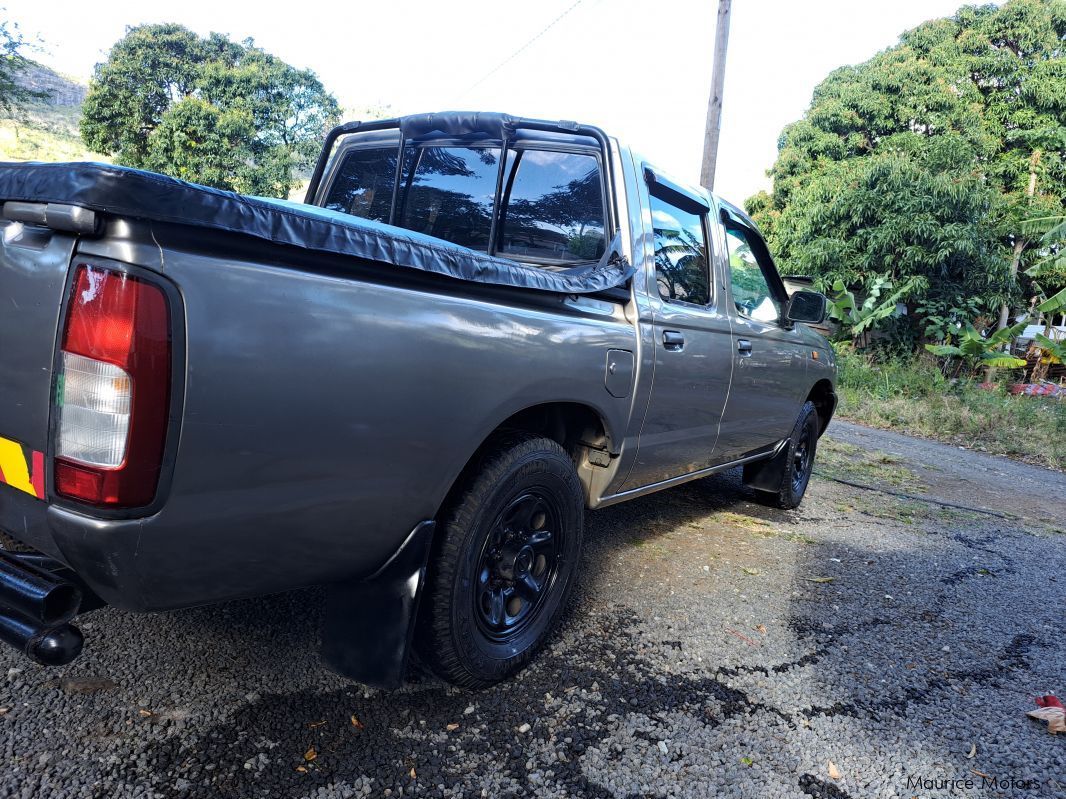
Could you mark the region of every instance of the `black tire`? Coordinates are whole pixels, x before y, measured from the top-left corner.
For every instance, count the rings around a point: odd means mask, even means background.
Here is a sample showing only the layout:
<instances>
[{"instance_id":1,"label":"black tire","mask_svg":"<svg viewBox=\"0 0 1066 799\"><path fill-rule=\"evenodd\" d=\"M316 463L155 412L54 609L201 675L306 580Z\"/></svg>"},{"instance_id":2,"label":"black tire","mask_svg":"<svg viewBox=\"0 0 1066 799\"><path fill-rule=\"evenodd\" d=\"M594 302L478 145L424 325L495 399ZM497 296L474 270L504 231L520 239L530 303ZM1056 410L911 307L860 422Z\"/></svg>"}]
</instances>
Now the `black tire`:
<instances>
[{"instance_id":1,"label":"black tire","mask_svg":"<svg viewBox=\"0 0 1066 799\"><path fill-rule=\"evenodd\" d=\"M441 515L420 612L415 645L421 658L438 676L461 687L480 688L495 684L524 667L543 644L565 609L579 565L583 527L584 499L581 485L569 455L553 440L517 432L502 437L485 449L484 455Z\"/></svg>"},{"instance_id":2,"label":"black tire","mask_svg":"<svg viewBox=\"0 0 1066 799\"><path fill-rule=\"evenodd\" d=\"M794 509L801 503L808 485L814 465L820 426L817 410L814 404L808 400L802 407L787 444L779 455L768 461L750 464L744 466L744 482L756 488L756 498L764 504L783 509Z\"/></svg>"}]
</instances>

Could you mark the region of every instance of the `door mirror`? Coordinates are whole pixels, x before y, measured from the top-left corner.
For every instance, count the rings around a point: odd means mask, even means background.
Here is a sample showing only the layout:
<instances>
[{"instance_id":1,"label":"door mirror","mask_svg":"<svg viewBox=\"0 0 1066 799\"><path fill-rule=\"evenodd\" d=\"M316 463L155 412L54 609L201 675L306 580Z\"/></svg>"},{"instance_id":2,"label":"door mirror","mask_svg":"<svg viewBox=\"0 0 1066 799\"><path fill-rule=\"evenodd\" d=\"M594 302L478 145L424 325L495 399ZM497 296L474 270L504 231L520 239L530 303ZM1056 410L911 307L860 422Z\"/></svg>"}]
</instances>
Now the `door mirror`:
<instances>
[{"instance_id":1,"label":"door mirror","mask_svg":"<svg viewBox=\"0 0 1066 799\"><path fill-rule=\"evenodd\" d=\"M801 290L793 293L789 300L785 313L786 320L790 322L800 322L810 324L819 324L825 320L827 309L827 299L823 294L812 291Z\"/></svg>"}]
</instances>

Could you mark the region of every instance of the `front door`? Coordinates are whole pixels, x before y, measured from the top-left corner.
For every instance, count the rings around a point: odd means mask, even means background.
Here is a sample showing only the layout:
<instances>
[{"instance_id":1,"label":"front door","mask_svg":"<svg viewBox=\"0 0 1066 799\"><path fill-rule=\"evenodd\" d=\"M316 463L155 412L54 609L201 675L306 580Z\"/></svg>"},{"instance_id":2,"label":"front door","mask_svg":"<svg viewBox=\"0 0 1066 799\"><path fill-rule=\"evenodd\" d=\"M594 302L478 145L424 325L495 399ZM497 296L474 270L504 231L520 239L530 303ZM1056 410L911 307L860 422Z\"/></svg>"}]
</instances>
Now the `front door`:
<instances>
[{"instance_id":1,"label":"front door","mask_svg":"<svg viewBox=\"0 0 1066 799\"><path fill-rule=\"evenodd\" d=\"M797 334L782 318L787 296L764 243L755 230L730 218L724 228L729 270L729 292L733 312L733 376L729 401L723 416L717 455L723 460L731 460L776 442L789 435L798 415L805 367Z\"/></svg>"}]
</instances>

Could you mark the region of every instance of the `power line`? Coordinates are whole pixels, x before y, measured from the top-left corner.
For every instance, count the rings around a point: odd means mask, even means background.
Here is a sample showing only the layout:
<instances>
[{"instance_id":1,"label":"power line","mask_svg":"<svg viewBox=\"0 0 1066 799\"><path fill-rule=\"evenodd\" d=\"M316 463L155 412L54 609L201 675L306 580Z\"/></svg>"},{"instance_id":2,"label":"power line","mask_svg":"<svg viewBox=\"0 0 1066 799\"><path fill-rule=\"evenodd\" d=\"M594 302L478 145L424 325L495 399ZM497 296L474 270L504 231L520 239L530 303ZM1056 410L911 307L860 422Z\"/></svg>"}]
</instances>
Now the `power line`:
<instances>
[{"instance_id":1,"label":"power line","mask_svg":"<svg viewBox=\"0 0 1066 799\"><path fill-rule=\"evenodd\" d=\"M519 48L493 68L481 78L466 89L459 97L464 97L491 77L525 51L546 33L585 1L577 0L535 35Z\"/></svg>"}]
</instances>

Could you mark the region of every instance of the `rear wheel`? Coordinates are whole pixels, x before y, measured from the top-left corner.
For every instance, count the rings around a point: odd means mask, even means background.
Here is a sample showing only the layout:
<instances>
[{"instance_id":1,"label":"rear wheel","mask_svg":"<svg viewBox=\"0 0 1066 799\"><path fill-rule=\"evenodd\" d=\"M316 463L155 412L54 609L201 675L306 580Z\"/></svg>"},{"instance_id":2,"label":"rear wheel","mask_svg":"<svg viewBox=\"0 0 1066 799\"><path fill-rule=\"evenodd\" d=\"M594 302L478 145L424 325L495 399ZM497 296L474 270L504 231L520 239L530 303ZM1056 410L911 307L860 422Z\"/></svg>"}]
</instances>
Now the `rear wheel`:
<instances>
[{"instance_id":1,"label":"rear wheel","mask_svg":"<svg viewBox=\"0 0 1066 799\"><path fill-rule=\"evenodd\" d=\"M787 444L778 455L768 461L749 464L744 467L744 482L755 488L757 497L762 503L785 509L793 509L801 503L813 470L820 426L817 410L813 403L808 401L803 405Z\"/></svg>"},{"instance_id":2,"label":"rear wheel","mask_svg":"<svg viewBox=\"0 0 1066 799\"><path fill-rule=\"evenodd\" d=\"M477 468L443 514L427 580L416 643L421 658L443 679L468 687L486 687L522 668L542 645L562 613L575 579L581 548L584 503L582 490L570 457L554 440L516 433L500 439L488 449Z\"/></svg>"}]
</instances>

